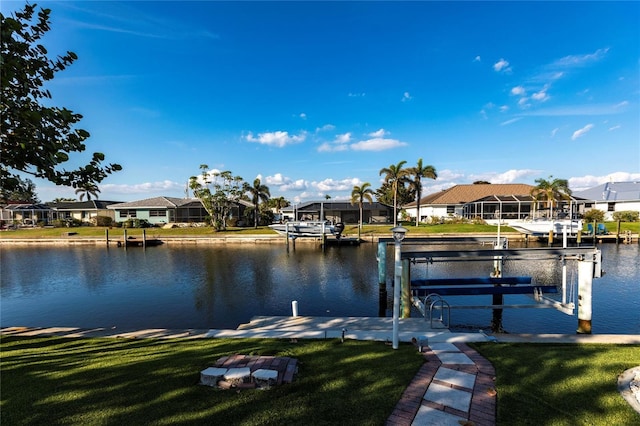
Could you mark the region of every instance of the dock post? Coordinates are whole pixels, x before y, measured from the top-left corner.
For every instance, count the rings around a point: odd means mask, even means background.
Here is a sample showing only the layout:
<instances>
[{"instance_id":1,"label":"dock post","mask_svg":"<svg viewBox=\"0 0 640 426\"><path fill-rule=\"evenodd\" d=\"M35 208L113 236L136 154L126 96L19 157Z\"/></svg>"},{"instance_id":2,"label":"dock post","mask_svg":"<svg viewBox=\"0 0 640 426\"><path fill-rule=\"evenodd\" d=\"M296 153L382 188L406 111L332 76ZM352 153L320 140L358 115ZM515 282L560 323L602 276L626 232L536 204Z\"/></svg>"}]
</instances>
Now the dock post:
<instances>
[{"instance_id":1,"label":"dock post","mask_svg":"<svg viewBox=\"0 0 640 426\"><path fill-rule=\"evenodd\" d=\"M377 260L378 262L378 280L380 288L386 288L386 243L382 242L378 242Z\"/></svg>"},{"instance_id":2,"label":"dock post","mask_svg":"<svg viewBox=\"0 0 640 426\"><path fill-rule=\"evenodd\" d=\"M289 225L287 222L285 225L285 233L286 249L288 253L289 251Z\"/></svg>"},{"instance_id":3,"label":"dock post","mask_svg":"<svg viewBox=\"0 0 640 426\"><path fill-rule=\"evenodd\" d=\"M578 327L576 332L579 334L591 334L592 330L592 284L594 272L594 260L590 259L583 259L578 261Z\"/></svg>"},{"instance_id":4,"label":"dock post","mask_svg":"<svg viewBox=\"0 0 640 426\"><path fill-rule=\"evenodd\" d=\"M143 239L143 248L146 248L146 231L147 230L143 229L143 235L142 233Z\"/></svg>"},{"instance_id":5,"label":"dock post","mask_svg":"<svg viewBox=\"0 0 640 426\"><path fill-rule=\"evenodd\" d=\"M105 229L105 234L106 246L109 247L109 233L108 229Z\"/></svg>"},{"instance_id":6,"label":"dock post","mask_svg":"<svg viewBox=\"0 0 640 426\"><path fill-rule=\"evenodd\" d=\"M123 245L126 251L127 245L127 232L126 227L123 232L123 236L124 240L123 241Z\"/></svg>"},{"instance_id":7,"label":"dock post","mask_svg":"<svg viewBox=\"0 0 640 426\"><path fill-rule=\"evenodd\" d=\"M550 230L548 236L548 246L552 246L553 244L554 235L554 231L552 230Z\"/></svg>"},{"instance_id":8,"label":"dock post","mask_svg":"<svg viewBox=\"0 0 640 426\"><path fill-rule=\"evenodd\" d=\"M378 264L378 271L379 293L379 311L378 313L380 317L386 317L387 301L386 274L386 243L382 242L378 242L377 260Z\"/></svg>"},{"instance_id":9,"label":"dock post","mask_svg":"<svg viewBox=\"0 0 640 426\"><path fill-rule=\"evenodd\" d=\"M411 300L410 277L410 259L402 259L401 292L402 292L401 305L402 306L401 313L401 318L411 318Z\"/></svg>"}]
</instances>

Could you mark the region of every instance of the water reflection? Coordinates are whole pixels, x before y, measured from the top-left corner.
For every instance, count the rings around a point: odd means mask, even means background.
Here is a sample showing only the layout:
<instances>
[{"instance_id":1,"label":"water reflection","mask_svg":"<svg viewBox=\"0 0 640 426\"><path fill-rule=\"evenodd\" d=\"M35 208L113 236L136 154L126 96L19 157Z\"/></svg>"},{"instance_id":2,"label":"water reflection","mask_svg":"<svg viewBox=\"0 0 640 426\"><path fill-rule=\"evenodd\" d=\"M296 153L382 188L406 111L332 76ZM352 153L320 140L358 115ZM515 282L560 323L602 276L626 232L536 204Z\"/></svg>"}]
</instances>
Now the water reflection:
<instances>
[{"instance_id":1,"label":"water reflection","mask_svg":"<svg viewBox=\"0 0 640 426\"><path fill-rule=\"evenodd\" d=\"M316 246L301 244L288 253L283 245L169 246L127 250L99 247L21 247L3 246L0 258L2 325L140 328L233 328L257 315L291 315L291 301L297 300L300 315L325 316L390 316L392 303L393 248L387 250L387 287L378 288L377 244L364 244L359 247L333 247L323 252ZM598 333L640 333L640 286L639 245L600 245L603 252L603 268L607 273L603 278L594 280L593 332ZM574 333L578 319L551 309L510 309L503 312L502 325L509 332ZM491 263L467 261L412 265L412 278L422 278L486 276L491 272ZM538 284L556 284L561 282L561 269L556 261L507 261L504 265L504 275L531 275ZM454 310L451 321L459 328L489 328L493 319L491 310ZM462 297L456 299L455 304L486 304L491 302L491 296ZM532 303L528 296L508 295L508 304ZM577 279L570 273L569 280Z\"/></svg>"}]
</instances>

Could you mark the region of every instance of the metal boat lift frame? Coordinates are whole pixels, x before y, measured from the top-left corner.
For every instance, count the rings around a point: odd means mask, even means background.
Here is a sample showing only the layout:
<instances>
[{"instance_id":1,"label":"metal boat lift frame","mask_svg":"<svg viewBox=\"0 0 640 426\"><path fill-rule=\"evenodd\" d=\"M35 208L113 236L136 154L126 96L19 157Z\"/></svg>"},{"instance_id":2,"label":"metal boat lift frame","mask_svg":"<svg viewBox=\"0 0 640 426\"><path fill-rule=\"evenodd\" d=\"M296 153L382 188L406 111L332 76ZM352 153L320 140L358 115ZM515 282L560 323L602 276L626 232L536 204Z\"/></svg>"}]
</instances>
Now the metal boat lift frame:
<instances>
[{"instance_id":1,"label":"metal boat lift frame","mask_svg":"<svg viewBox=\"0 0 640 426\"><path fill-rule=\"evenodd\" d=\"M402 250L401 255L401 287L402 317L409 317L412 303L410 270L412 264L460 261L493 261L500 274L503 263L508 260L522 261L555 260L562 262L562 302L552 299L535 290L533 295L537 303L528 305L508 305L500 304L465 306L451 306L432 296L433 302L428 306L423 301L421 312L431 317L433 309L469 308L501 309L505 308L544 307L552 307L570 315L574 314L575 305L567 299L567 261L577 261L578 267L578 323L577 334L591 334L592 306L592 280L603 275L601 251L595 247L533 248L506 249L506 244L500 243L495 249L473 250ZM379 284L386 283L386 245L390 242L385 239L380 239L378 249ZM402 243L405 245L430 243L429 239L407 239ZM485 242L485 239L477 239L478 242ZM475 239L465 239L466 243Z\"/></svg>"}]
</instances>

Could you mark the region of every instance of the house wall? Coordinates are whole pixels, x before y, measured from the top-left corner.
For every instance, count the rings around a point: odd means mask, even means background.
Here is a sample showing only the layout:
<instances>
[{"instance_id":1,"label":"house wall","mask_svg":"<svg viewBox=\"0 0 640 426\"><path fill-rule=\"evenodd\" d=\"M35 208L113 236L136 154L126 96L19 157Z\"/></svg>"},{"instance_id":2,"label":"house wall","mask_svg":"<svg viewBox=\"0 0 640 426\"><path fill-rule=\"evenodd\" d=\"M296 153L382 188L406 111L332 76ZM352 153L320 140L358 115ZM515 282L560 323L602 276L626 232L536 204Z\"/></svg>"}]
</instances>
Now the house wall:
<instances>
[{"instance_id":1,"label":"house wall","mask_svg":"<svg viewBox=\"0 0 640 426\"><path fill-rule=\"evenodd\" d=\"M595 202L594 208L603 211L605 214L605 221L613 221L613 212L626 211L635 211L640 212L640 200L636 201L620 202L615 202L614 207L614 211L609 211L609 202Z\"/></svg>"}]
</instances>

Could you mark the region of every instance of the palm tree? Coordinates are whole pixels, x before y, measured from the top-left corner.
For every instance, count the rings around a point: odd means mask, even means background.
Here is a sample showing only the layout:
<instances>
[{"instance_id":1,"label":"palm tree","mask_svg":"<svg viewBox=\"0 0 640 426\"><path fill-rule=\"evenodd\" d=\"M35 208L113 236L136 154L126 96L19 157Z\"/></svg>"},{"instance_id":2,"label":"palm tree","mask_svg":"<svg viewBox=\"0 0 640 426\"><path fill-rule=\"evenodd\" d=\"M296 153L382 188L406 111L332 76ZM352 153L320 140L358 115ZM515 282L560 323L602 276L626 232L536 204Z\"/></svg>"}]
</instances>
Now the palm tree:
<instances>
[{"instance_id":1,"label":"palm tree","mask_svg":"<svg viewBox=\"0 0 640 426\"><path fill-rule=\"evenodd\" d=\"M88 183L80 187L75 190L75 195L80 194L79 201L83 201L83 200L86 195L87 201L89 201L92 199L92 195L96 199L98 198L97 194L101 192L96 184Z\"/></svg>"},{"instance_id":2,"label":"palm tree","mask_svg":"<svg viewBox=\"0 0 640 426\"><path fill-rule=\"evenodd\" d=\"M363 223L363 205L365 201L372 203L374 191L370 188L371 184L369 182L365 182L360 186L354 186L351 193L351 205L358 204L359 206L359 211L360 215L358 233L358 239L360 239L360 235Z\"/></svg>"},{"instance_id":3,"label":"palm tree","mask_svg":"<svg viewBox=\"0 0 640 426\"><path fill-rule=\"evenodd\" d=\"M380 169L379 175L385 175L385 181L391 184L393 193L393 202L394 214L393 221L394 227L397 226L397 208L398 188L409 182L408 176L409 174L409 169L403 169L403 165L407 163L404 160L395 165L391 165L387 168Z\"/></svg>"},{"instance_id":4,"label":"palm tree","mask_svg":"<svg viewBox=\"0 0 640 426\"><path fill-rule=\"evenodd\" d=\"M553 179L553 176L549 176L549 180L540 178L535 180L537 186L531 190L531 194L535 201L544 200L550 209L550 218L553 218L553 209L555 200L569 199L571 195L571 191L568 185L568 180L564 179Z\"/></svg>"},{"instance_id":5,"label":"palm tree","mask_svg":"<svg viewBox=\"0 0 640 426\"><path fill-rule=\"evenodd\" d=\"M250 193L251 199L254 206L254 228L258 228L259 210L259 201L267 202L269 200L270 194L269 188L265 185L262 184L260 179L256 178L253 182L253 187L245 182L245 191Z\"/></svg>"},{"instance_id":6,"label":"palm tree","mask_svg":"<svg viewBox=\"0 0 640 426\"><path fill-rule=\"evenodd\" d=\"M287 207L291 204L282 196L279 197L270 199L268 204L276 209L276 213L280 214L282 209L282 208Z\"/></svg>"},{"instance_id":7,"label":"palm tree","mask_svg":"<svg viewBox=\"0 0 640 426\"><path fill-rule=\"evenodd\" d=\"M421 157L417 163L415 167L409 169L409 172L413 177L412 185L414 186L416 193L417 206L416 215L416 227L419 226L420 214L420 203L422 192L422 186L421 179L424 178L436 179L437 177L436 169L430 165L423 165L423 161Z\"/></svg>"}]
</instances>

